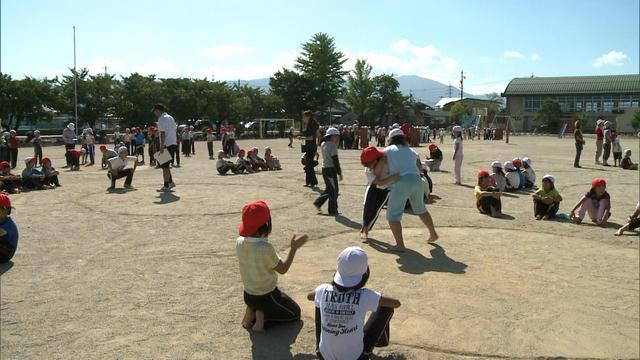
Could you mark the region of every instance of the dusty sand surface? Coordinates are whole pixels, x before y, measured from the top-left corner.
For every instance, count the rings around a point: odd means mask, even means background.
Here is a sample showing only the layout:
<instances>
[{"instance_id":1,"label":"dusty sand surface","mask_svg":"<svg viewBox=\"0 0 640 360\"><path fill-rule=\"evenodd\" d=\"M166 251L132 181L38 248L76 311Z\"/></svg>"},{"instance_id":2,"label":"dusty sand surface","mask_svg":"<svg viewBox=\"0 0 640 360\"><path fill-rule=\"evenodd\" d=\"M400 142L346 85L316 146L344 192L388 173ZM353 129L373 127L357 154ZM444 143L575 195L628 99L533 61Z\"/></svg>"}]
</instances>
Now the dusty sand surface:
<instances>
[{"instance_id":1,"label":"dusty sand surface","mask_svg":"<svg viewBox=\"0 0 640 360\"><path fill-rule=\"evenodd\" d=\"M135 191L107 193L108 179L98 166L71 173L62 168L62 188L12 196L16 209L12 215L22 234L13 266L1 267L0 356L6 359L314 359L313 303L306 301L306 293L333 276L337 254L346 246L360 245L368 252L372 274L369 286L403 301L391 323L391 346L376 351L377 359L446 359L564 357L575 358L639 358L639 245L637 233L615 238L613 232L633 212L640 189L638 172L593 166L594 141L590 138L583 154L583 169L573 169L573 140L541 137L511 137L511 142L465 141L464 186L452 185L451 140L445 140L443 173L432 173L438 202L428 206L440 235L437 247L426 244L427 233L417 217L404 214L405 240L409 250L400 256L384 250L394 240L383 217L369 235L376 240L363 245L358 238L365 182L358 151L340 151L346 179L340 184L340 218L317 215L311 202L318 193L302 186L304 181L298 141L288 150L285 140L241 140L242 147L270 145L286 170L239 176L218 176L206 153L205 143L197 143L197 156L182 159L182 167L174 170L175 192L163 195L155 191L161 184L161 171L141 166L134 176ZM271 239L283 257L292 233L307 233L312 240L300 250L289 273L279 278L279 286L303 307L303 322L273 329L265 334L249 334L240 327L244 306L234 246L242 205L253 199L266 199L272 209L274 229ZM502 198L506 219L491 219L476 212L473 193L476 171L496 159L504 161L516 156L531 156L539 179L547 172L554 174L564 200L560 211L566 213L587 189L593 176L606 178L613 205L610 228L602 229L589 224L578 226L563 220L542 223L533 219L530 193L519 193ZM44 149L58 167L64 165L62 147ZM623 148L639 149L638 139L623 138ZM31 150L20 149L21 158Z\"/></svg>"}]
</instances>

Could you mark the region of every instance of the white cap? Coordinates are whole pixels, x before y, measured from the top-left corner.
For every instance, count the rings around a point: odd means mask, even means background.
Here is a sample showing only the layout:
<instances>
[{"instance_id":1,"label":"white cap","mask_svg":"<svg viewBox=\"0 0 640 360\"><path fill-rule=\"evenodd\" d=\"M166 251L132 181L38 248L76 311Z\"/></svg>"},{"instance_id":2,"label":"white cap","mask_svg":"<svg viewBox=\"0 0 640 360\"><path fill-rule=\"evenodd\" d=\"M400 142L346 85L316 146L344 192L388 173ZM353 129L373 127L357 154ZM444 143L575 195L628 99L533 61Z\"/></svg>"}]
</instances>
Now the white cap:
<instances>
[{"instance_id":1,"label":"white cap","mask_svg":"<svg viewBox=\"0 0 640 360\"><path fill-rule=\"evenodd\" d=\"M555 178L554 176L550 174L547 174L543 176L542 180L546 180L545 179L550 181L551 183L555 184Z\"/></svg>"},{"instance_id":2,"label":"white cap","mask_svg":"<svg viewBox=\"0 0 640 360\"><path fill-rule=\"evenodd\" d=\"M529 157L525 157L521 160L525 163L530 166L531 166L532 161Z\"/></svg>"},{"instance_id":3,"label":"white cap","mask_svg":"<svg viewBox=\"0 0 640 360\"><path fill-rule=\"evenodd\" d=\"M81 153L85 153L88 151L84 148L81 148L79 152Z\"/></svg>"},{"instance_id":4,"label":"white cap","mask_svg":"<svg viewBox=\"0 0 640 360\"><path fill-rule=\"evenodd\" d=\"M510 170L516 170L516 168L512 162L513 161L508 161L504 163L504 168Z\"/></svg>"},{"instance_id":5,"label":"white cap","mask_svg":"<svg viewBox=\"0 0 640 360\"><path fill-rule=\"evenodd\" d=\"M462 127L458 125L457 125L453 127L452 130L454 132L460 132L462 131Z\"/></svg>"},{"instance_id":6,"label":"white cap","mask_svg":"<svg viewBox=\"0 0 640 360\"><path fill-rule=\"evenodd\" d=\"M625 149L623 153L625 157L627 157L631 155L631 150L629 149Z\"/></svg>"},{"instance_id":7,"label":"white cap","mask_svg":"<svg viewBox=\"0 0 640 360\"><path fill-rule=\"evenodd\" d=\"M66 126L69 128L72 129L76 128L75 127L74 123L70 123Z\"/></svg>"},{"instance_id":8,"label":"white cap","mask_svg":"<svg viewBox=\"0 0 640 360\"><path fill-rule=\"evenodd\" d=\"M399 136L405 136L404 132L399 128L393 128L389 133L388 138L390 139Z\"/></svg>"},{"instance_id":9,"label":"white cap","mask_svg":"<svg viewBox=\"0 0 640 360\"><path fill-rule=\"evenodd\" d=\"M25 164L29 164L34 158L35 157L26 157L24 160Z\"/></svg>"},{"instance_id":10,"label":"white cap","mask_svg":"<svg viewBox=\"0 0 640 360\"><path fill-rule=\"evenodd\" d=\"M503 167L502 163L498 161L494 161L491 163L491 167L495 167L500 168L502 169Z\"/></svg>"},{"instance_id":11,"label":"white cap","mask_svg":"<svg viewBox=\"0 0 640 360\"><path fill-rule=\"evenodd\" d=\"M338 129L334 127L331 127L327 129L325 136L329 136L340 135L340 133Z\"/></svg>"},{"instance_id":12,"label":"white cap","mask_svg":"<svg viewBox=\"0 0 640 360\"><path fill-rule=\"evenodd\" d=\"M128 151L127 147L123 146L122 146L117 149L117 153L120 154L125 151Z\"/></svg>"},{"instance_id":13,"label":"white cap","mask_svg":"<svg viewBox=\"0 0 640 360\"><path fill-rule=\"evenodd\" d=\"M34 133L34 135L40 134L40 131L39 130L35 130Z\"/></svg>"},{"instance_id":14,"label":"white cap","mask_svg":"<svg viewBox=\"0 0 640 360\"><path fill-rule=\"evenodd\" d=\"M361 282L363 276L366 272L368 267L368 256L361 247L348 247L342 251L338 258L337 265L337 270L334 277L334 282L339 285L345 287L352 287Z\"/></svg>"},{"instance_id":15,"label":"white cap","mask_svg":"<svg viewBox=\"0 0 640 360\"><path fill-rule=\"evenodd\" d=\"M400 128L400 125L397 123L393 123L395 124L392 124L391 128L393 129Z\"/></svg>"}]
</instances>

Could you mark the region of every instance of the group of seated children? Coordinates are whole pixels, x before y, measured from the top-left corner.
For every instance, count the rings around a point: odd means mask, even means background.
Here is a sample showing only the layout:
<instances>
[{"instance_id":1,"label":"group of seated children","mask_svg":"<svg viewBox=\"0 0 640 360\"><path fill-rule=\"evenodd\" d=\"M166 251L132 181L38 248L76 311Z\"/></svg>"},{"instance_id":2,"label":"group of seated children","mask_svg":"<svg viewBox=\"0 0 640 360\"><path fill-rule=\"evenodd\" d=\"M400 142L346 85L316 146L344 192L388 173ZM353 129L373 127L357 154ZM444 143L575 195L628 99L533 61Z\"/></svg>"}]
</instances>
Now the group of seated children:
<instances>
[{"instance_id":1,"label":"group of seated children","mask_svg":"<svg viewBox=\"0 0 640 360\"><path fill-rule=\"evenodd\" d=\"M423 164L430 171L440 171L440 167L443 159L443 155L442 152L435 143L431 143L428 147L429 151L429 155L427 155L426 159Z\"/></svg>"},{"instance_id":2,"label":"group of seated children","mask_svg":"<svg viewBox=\"0 0 640 360\"><path fill-rule=\"evenodd\" d=\"M25 168L20 175L14 175L11 171L10 163L4 161L0 163L0 190L4 192L14 194L19 193L24 189L32 189L36 190L49 189L53 189L61 186L58 179L59 172L53 167L49 158L45 157L42 160L42 167L39 169L36 168L36 157L27 157L25 160Z\"/></svg>"},{"instance_id":3,"label":"group of seated children","mask_svg":"<svg viewBox=\"0 0 640 360\"><path fill-rule=\"evenodd\" d=\"M535 187L536 174L531 165L533 161L528 157L521 159L517 157L510 161L508 161L503 164L498 161L494 161L491 165L493 173L490 176L490 186L494 187L501 192L510 191L517 191L525 188L529 189Z\"/></svg>"},{"instance_id":4,"label":"group of seated children","mask_svg":"<svg viewBox=\"0 0 640 360\"><path fill-rule=\"evenodd\" d=\"M279 159L273 155L270 147L265 147L264 158L259 157L259 150L257 147L253 147L247 152L243 149L239 150L237 159L235 163L225 159L225 154L223 150L218 151L218 157L216 163L216 168L220 175L226 175L230 170L233 174L252 173L260 171L282 170Z\"/></svg>"},{"instance_id":5,"label":"group of seated children","mask_svg":"<svg viewBox=\"0 0 640 360\"><path fill-rule=\"evenodd\" d=\"M395 309L401 305L398 300L366 288L371 273L368 264L368 257L364 250L358 247L350 247L343 250L338 257L336 270L330 281L317 287L307 295L307 299L315 303L316 351L319 359L369 359L374 348L389 345L389 325ZM300 306L291 298L278 288L278 274L286 274L291 266L296 253L309 238L305 235L291 237L291 248L285 259L281 259L269 239L272 229L272 222L269 208L265 202L258 200L245 205L242 212L242 219L236 244L236 249L244 291L243 296L246 308L241 326L250 331L262 331L278 324L299 321L301 316ZM365 324L366 313L371 314Z\"/></svg>"}]
</instances>

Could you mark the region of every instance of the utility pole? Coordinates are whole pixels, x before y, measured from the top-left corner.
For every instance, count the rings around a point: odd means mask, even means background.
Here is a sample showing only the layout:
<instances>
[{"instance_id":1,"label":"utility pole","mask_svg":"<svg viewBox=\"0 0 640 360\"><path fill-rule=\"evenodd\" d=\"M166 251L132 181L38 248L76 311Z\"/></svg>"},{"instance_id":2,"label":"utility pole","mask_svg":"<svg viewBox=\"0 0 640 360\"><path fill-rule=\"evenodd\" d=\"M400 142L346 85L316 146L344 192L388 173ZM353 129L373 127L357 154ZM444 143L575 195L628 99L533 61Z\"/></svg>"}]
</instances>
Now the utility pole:
<instances>
[{"instance_id":1,"label":"utility pole","mask_svg":"<svg viewBox=\"0 0 640 360\"><path fill-rule=\"evenodd\" d=\"M464 83L464 79L467 77L464 75L464 71L461 71L460 88L460 98L461 102L463 100L463 96L464 92L463 93Z\"/></svg>"},{"instance_id":2,"label":"utility pole","mask_svg":"<svg viewBox=\"0 0 640 360\"><path fill-rule=\"evenodd\" d=\"M78 129L78 108L77 83L77 79L76 58L76 45L75 26L73 26L73 37L74 59L74 97L75 119L75 131L77 137Z\"/></svg>"},{"instance_id":3,"label":"utility pole","mask_svg":"<svg viewBox=\"0 0 640 360\"><path fill-rule=\"evenodd\" d=\"M104 75L107 76L108 74L107 70L107 66L105 63L104 70Z\"/></svg>"},{"instance_id":4,"label":"utility pole","mask_svg":"<svg viewBox=\"0 0 640 360\"><path fill-rule=\"evenodd\" d=\"M452 88L451 81L449 81L448 93L448 97L451 98L452 96Z\"/></svg>"}]
</instances>

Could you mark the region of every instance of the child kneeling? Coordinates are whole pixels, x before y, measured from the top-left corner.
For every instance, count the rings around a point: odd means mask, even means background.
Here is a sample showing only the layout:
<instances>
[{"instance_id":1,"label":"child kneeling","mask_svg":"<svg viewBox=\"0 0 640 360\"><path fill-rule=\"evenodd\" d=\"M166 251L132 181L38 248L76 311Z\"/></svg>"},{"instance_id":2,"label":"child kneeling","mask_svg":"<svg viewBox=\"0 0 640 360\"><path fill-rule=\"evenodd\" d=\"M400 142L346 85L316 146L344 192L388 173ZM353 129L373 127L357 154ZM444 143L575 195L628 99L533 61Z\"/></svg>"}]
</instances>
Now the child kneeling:
<instances>
[{"instance_id":1,"label":"child kneeling","mask_svg":"<svg viewBox=\"0 0 640 360\"><path fill-rule=\"evenodd\" d=\"M500 190L490 186L490 174L484 170L480 170L477 175L478 183L474 190L476 201L476 206L480 213L492 216L493 217L498 217L502 215L501 210Z\"/></svg>"},{"instance_id":2,"label":"child kneeling","mask_svg":"<svg viewBox=\"0 0 640 360\"><path fill-rule=\"evenodd\" d=\"M542 188L536 191L532 196L534 203L534 215L537 220L546 220L553 219L559 210L559 205L562 200L562 198L559 193L555 188L555 177L547 173L542 180Z\"/></svg>"},{"instance_id":3,"label":"child kneeling","mask_svg":"<svg viewBox=\"0 0 640 360\"><path fill-rule=\"evenodd\" d=\"M277 288L278 275L287 273L293 261L297 250L304 245L308 238L306 235L292 236L290 244L291 248L285 261L281 260L272 244L268 239L272 229L272 225L269 207L264 201L256 200L244 206L242 212L242 222L239 228L239 236L236 242L236 250L239 262L240 273L244 288L244 301L247 306L241 325L247 330L262 331L271 326L280 323L298 321L301 313L300 308L296 302Z\"/></svg>"},{"instance_id":4,"label":"child kneeling","mask_svg":"<svg viewBox=\"0 0 640 360\"><path fill-rule=\"evenodd\" d=\"M381 293L365 288L370 275L367 254L359 247L348 247L338 256L337 269L331 284L323 284L317 287L314 292L308 294L307 298L315 302L316 349L319 358L325 360L352 360L369 359L374 347L383 347L389 345L389 325L395 309L402 304L396 299L381 295ZM372 312L365 325L365 317L368 312Z\"/></svg>"}]
</instances>

